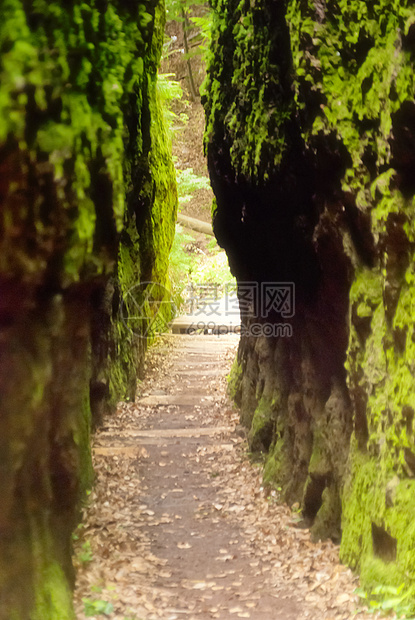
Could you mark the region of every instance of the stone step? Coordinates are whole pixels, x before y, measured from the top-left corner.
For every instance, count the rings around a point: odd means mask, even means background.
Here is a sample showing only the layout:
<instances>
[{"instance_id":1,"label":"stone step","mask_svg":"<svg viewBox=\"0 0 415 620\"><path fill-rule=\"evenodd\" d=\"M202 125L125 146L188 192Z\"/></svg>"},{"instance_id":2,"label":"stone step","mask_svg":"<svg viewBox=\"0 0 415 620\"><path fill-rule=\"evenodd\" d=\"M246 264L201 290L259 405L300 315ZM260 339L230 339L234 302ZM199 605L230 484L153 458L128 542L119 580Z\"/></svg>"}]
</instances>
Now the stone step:
<instances>
[{"instance_id":1,"label":"stone step","mask_svg":"<svg viewBox=\"0 0 415 620\"><path fill-rule=\"evenodd\" d=\"M197 394L159 395L151 395L140 398L137 402L138 405L153 406L168 406L170 405L187 407L189 406L212 405L214 398L202 393Z\"/></svg>"},{"instance_id":2,"label":"stone step","mask_svg":"<svg viewBox=\"0 0 415 620\"><path fill-rule=\"evenodd\" d=\"M239 316L235 316L235 317L223 315L215 316L200 314L202 315L187 315L176 317L172 322L170 326L173 333L178 334L186 334L190 335L194 333L219 334L239 333L240 329L240 320Z\"/></svg>"},{"instance_id":3,"label":"stone step","mask_svg":"<svg viewBox=\"0 0 415 620\"><path fill-rule=\"evenodd\" d=\"M217 434L230 433L234 432L234 428L229 426L213 426L208 427L174 428L143 430L129 430L125 432L119 431L114 432L108 431L100 433L100 438L113 436L131 438L164 438L187 437L212 436Z\"/></svg>"},{"instance_id":4,"label":"stone step","mask_svg":"<svg viewBox=\"0 0 415 620\"><path fill-rule=\"evenodd\" d=\"M187 377L191 378L216 377L222 377L223 373L220 369L216 370L200 369L199 368L195 369L185 369L179 368L181 369L174 369L173 372L174 374L179 375L184 379Z\"/></svg>"}]
</instances>

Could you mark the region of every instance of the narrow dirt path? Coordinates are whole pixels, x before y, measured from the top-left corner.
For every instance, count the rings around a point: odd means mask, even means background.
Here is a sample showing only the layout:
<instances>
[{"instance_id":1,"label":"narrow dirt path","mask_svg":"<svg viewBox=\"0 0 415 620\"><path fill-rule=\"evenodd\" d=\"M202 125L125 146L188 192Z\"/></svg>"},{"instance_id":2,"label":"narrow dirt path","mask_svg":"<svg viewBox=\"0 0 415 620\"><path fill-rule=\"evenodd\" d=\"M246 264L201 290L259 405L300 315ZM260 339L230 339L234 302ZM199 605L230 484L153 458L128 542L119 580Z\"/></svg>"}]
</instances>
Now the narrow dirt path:
<instances>
[{"instance_id":1,"label":"narrow dirt path","mask_svg":"<svg viewBox=\"0 0 415 620\"><path fill-rule=\"evenodd\" d=\"M247 456L245 441L237 433L238 418L226 396L226 377L236 350L236 336L169 336L153 349L149 357L147 374L136 403L120 404L118 415L108 419L94 439L94 457L97 480L80 532L76 556L78 574L75 601L78 618L101 617L99 610L114 620L232 619L277 620L374 618L356 608L357 597L353 593L357 584L350 571L338 563L338 550L331 542L311 544L308 530L298 528L298 517L285 506L279 505L275 492L267 495L262 488L260 469L251 464Z\"/></svg>"}]
</instances>

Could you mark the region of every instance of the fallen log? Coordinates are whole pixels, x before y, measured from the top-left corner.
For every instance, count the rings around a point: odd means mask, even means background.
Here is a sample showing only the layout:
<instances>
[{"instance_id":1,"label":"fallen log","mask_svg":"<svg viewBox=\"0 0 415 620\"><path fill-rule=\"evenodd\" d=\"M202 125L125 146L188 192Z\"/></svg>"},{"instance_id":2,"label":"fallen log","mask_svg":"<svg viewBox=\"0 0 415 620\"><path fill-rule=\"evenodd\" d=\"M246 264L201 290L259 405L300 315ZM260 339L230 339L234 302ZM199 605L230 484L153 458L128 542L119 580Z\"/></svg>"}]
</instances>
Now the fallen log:
<instances>
[{"instance_id":1,"label":"fallen log","mask_svg":"<svg viewBox=\"0 0 415 620\"><path fill-rule=\"evenodd\" d=\"M179 212L177 216L177 221L184 226L193 230L203 233L207 235L214 236L213 229L211 224L185 215Z\"/></svg>"}]
</instances>

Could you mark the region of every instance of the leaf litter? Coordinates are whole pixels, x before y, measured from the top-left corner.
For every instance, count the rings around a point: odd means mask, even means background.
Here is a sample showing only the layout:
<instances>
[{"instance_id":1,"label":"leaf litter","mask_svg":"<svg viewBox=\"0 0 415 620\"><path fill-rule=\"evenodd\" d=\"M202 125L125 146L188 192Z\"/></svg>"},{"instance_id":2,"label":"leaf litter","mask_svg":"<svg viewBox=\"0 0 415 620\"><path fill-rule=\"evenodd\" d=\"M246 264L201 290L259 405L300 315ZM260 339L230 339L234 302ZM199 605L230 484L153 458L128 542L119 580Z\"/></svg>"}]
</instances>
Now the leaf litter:
<instances>
[{"instance_id":1,"label":"leaf litter","mask_svg":"<svg viewBox=\"0 0 415 620\"><path fill-rule=\"evenodd\" d=\"M77 575L74 602L78 620L94 617L115 620L175 620L179 618L209 619L250 618L254 620L344 620L354 618L364 620L375 617L359 605L360 598L354 593L359 582L349 569L339 563L338 546L330 541L312 543L308 529L299 529L293 510L279 501L277 492L267 493L263 488L260 468L250 463L246 441L238 433L239 417L226 396L227 378L236 350L237 338L231 337L181 336L165 336L150 350L146 364L146 373L135 403L119 403L116 415L107 417L93 439L95 482L74 541L74 563ZM180 394L195 395L195 407L140 404L142 398L159 394L176 396ZM217 360L218 375L195 374L205 361ZM200 346L201 353L190 357L185 350ZM91 551L86 560L81 550L86 542ZM221 431L204 434L198 431L204 427ZM106 610L92 617L93 609ZM155 433L139 434L154 429Z\"/></svg>"}]
</instances>

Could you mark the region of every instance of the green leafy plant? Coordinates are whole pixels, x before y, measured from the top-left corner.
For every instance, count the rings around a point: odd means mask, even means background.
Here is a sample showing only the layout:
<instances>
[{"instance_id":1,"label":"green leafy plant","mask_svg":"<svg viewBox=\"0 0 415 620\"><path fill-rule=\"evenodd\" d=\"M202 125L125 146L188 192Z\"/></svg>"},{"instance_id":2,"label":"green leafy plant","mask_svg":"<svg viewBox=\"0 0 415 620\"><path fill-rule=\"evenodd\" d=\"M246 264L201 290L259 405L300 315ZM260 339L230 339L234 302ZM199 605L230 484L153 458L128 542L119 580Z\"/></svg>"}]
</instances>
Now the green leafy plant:
<instances>
[{"instance_id":1,"label":"green leafy plant","mask_svg":"<svg viewBox=\"0 0 415 620\"><path fill-rule=\"evenodd\" d=\"M179 311L184 302L184 298L183 293L189 282L191 274L195 267L195 257L186 251L186 246L194 241L192 236L184 232L182 227L176 223L176 231L172 247L169 258L169 277L173 301Z\"/></svg>"},{"instance_id":2,"label":"green leafy plant","mask_svg":"<svg viewBox=\"0 0 415 620\"><path fill-rule=\"evenodd\" d=\"M214 283L219 285L219 286L227 284L236 290L236 281L232 276L230 272L226 253L223 251L219 251L210 256L206 257L193 271L193 279L196 284L210 284Z\"/></svg>"},{"instance_id":3,"label":"green leafy plant","mask_svg":"<svg viewBox=\"0 0 415 620\"><path fill-rule=\"evenodd\" d=\"M78 560L83 564L85 564L91 562L93 558L93 555L90 542L86 540L86 542L82 544L81 550L79 552L77 556Z\"/></svg>"},{"instance_id":4,"label":"green leafy plant","mask_svg":"<svg viewBox=\"0 0 415 620\"><path fill-rule=\"evenodd\" d=\"M84 604L84 610L85 616L89 617L97 615L103 615L108 616L115 610L112 604L103 600L94 600L87 598L83 598L82 600Z\"/></svg>"},{"instance_id":5,"label":"green leafy plant","mask_svg":"<svg viewBox=\"0 0 415 620\"><path fill-rule=\"evenodd\" d=\"M200 32L201 42L197 48L201 51L198 53L206 53L208 49L211 38L211 28L212 20L210 10L203 15L197 16L191 16L190 20L198 30Z\"/></svg>"},{"instance_id":6,"label":"green leafy plant","mask_svg":"<svg viewBox=\"0 0 415 620\"><path fill-rule=\"evenodd\" d=\"M157 79L157 91L159 99L161 103L165 123L171 136L177 130L183 127L188 120L188 116L185 113L177 114L172 110L172 102L175 100L182 100L186 105L186 101L183 98L183 91L179 82L173 79L175 75L172 73L159 73Z\"/></svg>"},{"instance_id":7,"label":"green leafy plant","mask_svg":"<svg viewBox=\"0 0 415 620\"><path fill-rule=\"evenodd\" d=\"M181 24L187 32L190 28L196 29L196 36L192 36L192 41L196 38L198 43L199 53L204 53L210 40L211 30L212 14L205 0L166 0L166 15L168 21L175 21ZM193 15L194 10L196 6L199 7L197 16Z\"/></svg>"},{"instance_id":8,"label":"green leafy plant","mask_svg":"<svg viewBox=\"0 0 415 620\"><path fill-rule=\"evenodd\" d=\"M383 585L379 585L372 589L369 593L361 588L355 590L356 594L367 603L369 613L381 612L385 616L389 616L393 615L394 618L405 620L415 620L413 613L413 606L408 602L409 592L404 592L405 584L398 587Z\"/></svg>"},{"instance_id":9,"label":"green leafy plant","mask_svg":"<svg viewBox=\"0 0 415 620\"><path fill-rule=\"evenodd\" d=\"M177 80L172 79L176 75L173 73L159 73L157 77L157 90L162 102L169 102L175 99L181 99L183 95L183 91L180 84Z\"/></svg>"},{"instance_id":10,"label":"green leafy plant","mask_svg":"<svg viewBox=\"0 0 415 620\"><path fill-rule=\"evenodd\" d=\"M91 489L86 489L84 496L82 497L81 504L83 509L87 509L89 507L91 500L91 493L92 493ZM80 528L85 527L81 523L78 527Z\"/></svg>"},{"instance_id":11,"label":"green leafy plant","mask_svg":"<svg viewBox=\"0 0 415 620\"><path fill-rule=\"evenodd\" d=\"M213 252L217 252L220 251L220 247L218 245L215 237L212 237L209 241L207 245L208 250L213 253Z\"/></svg>"},{"instance_id":12,"label":"green leafy plant","mask_svg":"<svg viewBox=\"0 0 415 620\"><path fill-rule=\"evenodd\" d=\"M183 37L184 49L184 57L187 67L190 96L193 101L198 97L197 89L195 84L191 62L191 58L197 55L205 55L207 51L210 39L211 23L211 12L205 0L166 0L166 13L168 21L175 21L181 24ZM195 7L198 7L197 15L194 15Z\"/></svg>"},{"instance_id":13,"label":"green leafy plant","mask_svg":"<svg viewBox=\"0 0 415 620\"><path fill-rule=\"evenodd\" d=\"M75 541L79 540L79 539L82 534L82 530L84 529L85 525L84 523L80 523L76 528L76 529L72 534L72 540Z\"/></svg>"},{"instance_id":14,"label":"green leafy plant","mask_svg":"<svg viewBox=\"0 0 415 620\"><path fill-rule=\"evenodd\" d=\"M208 178L194 173L192 168L188 168L184 170L176 170L176 175L179 200L179 205L189 202L192 198L193 192L202 189L210 189L210 182Z\"/></svg>"},{"instance_id":15,"label":"green leafy plant","mask_svg":"<svg viewBox=\"0 0 415 620\"><path fill-rule=\"evenodd\" d=\"M166 6L166 13L168 21L174 21L181 22L183 18L183 13L189 15L191 11L191 7L197 5L205 5L205 0L166 0L165 4Z\"/></svg>"}]
</instances>

